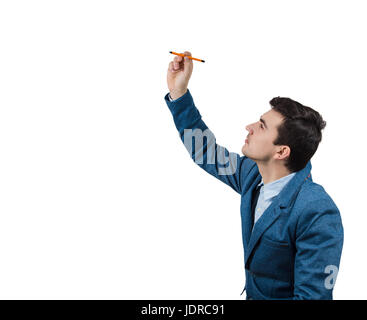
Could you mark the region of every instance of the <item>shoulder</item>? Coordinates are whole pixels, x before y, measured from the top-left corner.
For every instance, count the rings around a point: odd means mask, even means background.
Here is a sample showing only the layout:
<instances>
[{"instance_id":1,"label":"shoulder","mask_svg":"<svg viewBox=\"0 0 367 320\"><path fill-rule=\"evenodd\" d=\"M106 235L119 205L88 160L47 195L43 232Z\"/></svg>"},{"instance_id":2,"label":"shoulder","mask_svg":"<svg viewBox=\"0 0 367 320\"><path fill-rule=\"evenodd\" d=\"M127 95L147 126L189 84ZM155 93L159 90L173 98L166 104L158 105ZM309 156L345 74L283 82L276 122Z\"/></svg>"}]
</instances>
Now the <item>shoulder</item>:
<instances>
[{"instance_id":1,"label":"shoulder","mask_svg":"<svg viewBox=\"0 0 367 320\"><path fill-rule=\"evenodd\" d=\"M312 181L308 180L301 186L301 188L296 199L296 203L301 206L313 207L316 205L317 207L324 206L328 207L328 208L332 207L338 209L335 203L331 197L326 191L324 187Z\"/></svg>"},{"instance_id":2,"label":"shoulder","mask_svg":"<svg viewBox=\"0 0 367 320\"><path fill-rule=\"evenodd\" d=\"M297 219L297 224L300 229L308 228L311 225L317 225L319 230L332 227L334 231L343 232L342 223L339 209L331 197L321 185L311 181L307 181L302 186L295 202L294 205L295 218Z\"/></svg>"}]
</instances>

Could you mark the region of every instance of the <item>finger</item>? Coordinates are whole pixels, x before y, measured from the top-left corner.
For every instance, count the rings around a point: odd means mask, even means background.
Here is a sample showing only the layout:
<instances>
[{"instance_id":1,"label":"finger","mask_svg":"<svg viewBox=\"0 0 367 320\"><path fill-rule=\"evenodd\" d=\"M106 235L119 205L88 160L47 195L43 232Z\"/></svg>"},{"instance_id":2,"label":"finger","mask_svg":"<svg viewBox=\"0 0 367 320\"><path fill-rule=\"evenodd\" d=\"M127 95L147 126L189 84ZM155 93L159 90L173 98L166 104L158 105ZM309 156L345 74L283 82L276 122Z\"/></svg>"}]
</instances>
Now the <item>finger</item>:
<instances>
[{"instance_id":1,"label":"finger","mask_svg":"<svg viewBox=\"0 0 367 320\"><path fill-rule=\"evenodd\" d=\"M180 56L175 56L174 59L174 61L178 63L182 61L182 57Z\"/></svg>"},{"instance_id":2,"label":"finger","mask_svg":"<svg viewBox=\"0 0 367 320\"><path fill-rule=\"evenodd\" d=\"M173 62L171 62L170 61L168 70L171 72L175 72L178 70L175 70Z\"/></svg>"},{"instance_id":3,"label":"finger","mask_svg":"<svg viewBox=\"0 0 367 320\"><path fill-rule=\"evenodd\" d=\"M185 65L188 64L188 66L192 66L193 62L192 59L189 59L188 56L192 57L191 52L187 51L185 51L184 54L185 54L185 58L184 61Z\"/></svg>"},{"instance_id":4,"label":"finger","mask_svg":"<svg viewBox=\"0 0 367 320\"><path fill-rule=\"evenodd\" d=\"M178 62L174 62L174 69L176 70L178 70L184 67L182 66L184 65L183 62L177 63Z\"/></svg>"},{"instance_id":5,"label":"finger","mask_svg":"<svg viewBox=\"0 0 367 320\"><path fill-rule=\"evenodd\" d=\"M176 56L174 59L174 68L177 69L181 68L183 65L183 57L179 56Z\"/></svg>"}]
</instances>

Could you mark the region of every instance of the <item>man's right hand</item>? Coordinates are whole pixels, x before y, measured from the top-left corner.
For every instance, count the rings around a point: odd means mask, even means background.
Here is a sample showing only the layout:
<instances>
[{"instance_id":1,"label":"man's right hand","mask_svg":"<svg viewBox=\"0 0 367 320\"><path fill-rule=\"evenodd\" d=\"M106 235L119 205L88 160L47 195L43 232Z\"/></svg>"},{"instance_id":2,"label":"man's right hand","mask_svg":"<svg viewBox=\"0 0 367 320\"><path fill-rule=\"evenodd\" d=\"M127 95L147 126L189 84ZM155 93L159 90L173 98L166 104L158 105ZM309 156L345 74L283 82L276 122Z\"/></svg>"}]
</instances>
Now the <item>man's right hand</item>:
<instances>
[{"instance_id":1,"label":"man's right hand","mask_svg":"<svg viewBox=\"0 0 367 320\"><path fill-rule=\"evenodd\" d=\"M173 100L177 99L186 93L188 85L193 69L193 61L188 58L184 58L180 56L175 56L173 60L169 64L167 75L167 80L168 88L170 92L170 95ZM185 50L184 55L191 56L191 53Z\"/></svg>"}]
</instances>

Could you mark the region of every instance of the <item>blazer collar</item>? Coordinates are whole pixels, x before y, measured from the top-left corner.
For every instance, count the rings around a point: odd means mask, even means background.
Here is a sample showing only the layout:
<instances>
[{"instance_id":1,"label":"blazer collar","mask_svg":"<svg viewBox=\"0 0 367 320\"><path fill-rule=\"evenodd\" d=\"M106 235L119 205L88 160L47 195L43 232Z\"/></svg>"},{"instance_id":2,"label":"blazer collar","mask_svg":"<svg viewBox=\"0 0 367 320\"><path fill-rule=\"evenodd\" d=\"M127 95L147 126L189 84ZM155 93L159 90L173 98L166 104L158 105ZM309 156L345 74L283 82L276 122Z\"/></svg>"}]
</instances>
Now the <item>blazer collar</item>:
<instances>
[{"instance_id":1,"label":"blazer collar","mask_svg":"<svg viewBox=\"0 0 367 320\"><path fill-rule=\"evenodd\" d=\"M291 204L293 200L297 195L300 188L306 179L311 178L312 181L311 172L312 166L310 160L305 167L301 170L296 173L296 174L289 182L284 188L279 195L279 206L282 207L287 207Z\"/></svg>"},{"instance_id":2,"label":"blazer collar","mask_svg":"<svg viewBox=\"0 0 367 320\"><path fill-rule=\"evenodd\" d=\"M263 198L266 202L266 200L270 200L274 197L278 195L284 187L296 174L295 172L287 175L279 179L266 184L265 185L262 179L258 186L262 186L262 192Z\"/></svg>"}]
</instances>

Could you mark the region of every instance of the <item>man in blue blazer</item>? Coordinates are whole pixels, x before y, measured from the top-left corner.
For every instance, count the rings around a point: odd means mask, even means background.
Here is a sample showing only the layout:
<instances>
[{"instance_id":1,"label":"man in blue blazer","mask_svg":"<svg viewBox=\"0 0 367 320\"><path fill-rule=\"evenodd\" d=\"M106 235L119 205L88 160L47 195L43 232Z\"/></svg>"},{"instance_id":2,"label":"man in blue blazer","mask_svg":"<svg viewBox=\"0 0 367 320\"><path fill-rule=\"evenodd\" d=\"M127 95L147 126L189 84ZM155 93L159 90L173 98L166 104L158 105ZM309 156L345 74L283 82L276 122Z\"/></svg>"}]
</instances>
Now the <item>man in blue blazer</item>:
<instances>
[{"instance_id":1,"label":"man in blue blazer","mask_svg":"<svg viewBox=\"0 0 367 320\"><path fill-rule=\"evenodd\" d=\"M316 151L321 138L321 130L327 125L318 112L291 99L278 97L270 101L271 109L262 115L258 121L247 126L248 135L242 150L243 156L231 152L216 143L215 137L203 121L199 112L187 87L194 66L191 59L176 56L169 65L167 76L168 87L170 92L165 96L165 100L173 116L174 122L182 140L193 159L201 168L228 185L241 195L241 214L246 282L245 290L248 299L332 299L332 293L338 272L343 243L343 228L339 210L331 198L322 187L312 181L310 159ZM191 52L185 51L185 56L191 56Z\"/></svg>"}]
</instances>

